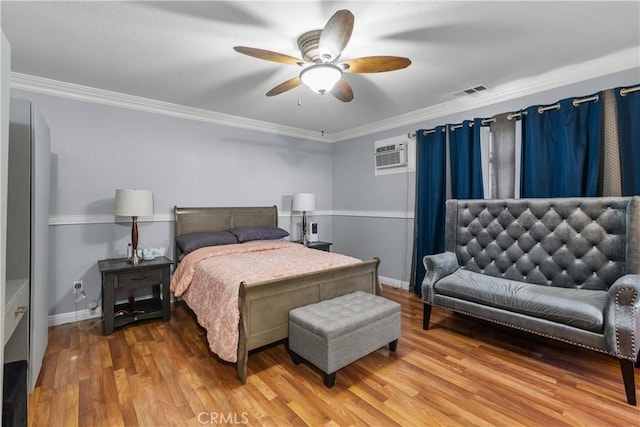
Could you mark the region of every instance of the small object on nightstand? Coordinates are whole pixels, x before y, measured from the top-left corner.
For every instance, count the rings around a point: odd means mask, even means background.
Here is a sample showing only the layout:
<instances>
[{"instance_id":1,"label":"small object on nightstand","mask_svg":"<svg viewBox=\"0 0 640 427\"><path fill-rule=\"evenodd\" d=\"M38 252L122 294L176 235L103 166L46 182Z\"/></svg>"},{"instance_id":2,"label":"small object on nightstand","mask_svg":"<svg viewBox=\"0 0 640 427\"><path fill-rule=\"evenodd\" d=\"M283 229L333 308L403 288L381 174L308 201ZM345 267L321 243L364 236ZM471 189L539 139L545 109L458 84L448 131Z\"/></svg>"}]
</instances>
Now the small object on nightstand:
<instances>
[{"instance_id":1,"label":"small object on nightstand","mask_svg":"<svg viewBox=\"0 0 640 427\"><path fill-rule=\"evenodd\" d=\"M173 262L164 256L159 256L150 261L142 261L137 264L132 264L126 259L107 259L98 261L98 266L102 276L102 288L103 294L102 307L104 318L104 335L110 335L115 327L123 326L141 320L157 318L161 318L167 322L170 318L170 268ZM152 287L152 297L136 301L131 296L124 304L116 304L116 291L130 292L141 287ZM126 298L126 294L120 297Z\"/></svg>"},{"instance_id":2,"label":"small object on nightstand","mask_svg":"<svg viewBox=\"0 0 640 427\"><path fill-rule=\"evenodd\" d=\"M309 248L330 252L330 247L332 244L331 242L317 241L315 242L306 242L306 246ZM301 241L293 241L294 243L298 243L303 244L303 242Z\"/></svg>"},{"instance_id":3,"label":"small object on nightstand","mask_svg":"<svg viewBox=\"0 0 640 427\"><path fill-rule=\"evenodd\" d=\"M307 222L306 215L307 211L313 211L315 208L315 195L312 193L296 193L293 195L292 208L293 211L301 211L303 216L302 221L302 241L305 245L308 243L307 238Z\"/></svg>"}]
</instances>

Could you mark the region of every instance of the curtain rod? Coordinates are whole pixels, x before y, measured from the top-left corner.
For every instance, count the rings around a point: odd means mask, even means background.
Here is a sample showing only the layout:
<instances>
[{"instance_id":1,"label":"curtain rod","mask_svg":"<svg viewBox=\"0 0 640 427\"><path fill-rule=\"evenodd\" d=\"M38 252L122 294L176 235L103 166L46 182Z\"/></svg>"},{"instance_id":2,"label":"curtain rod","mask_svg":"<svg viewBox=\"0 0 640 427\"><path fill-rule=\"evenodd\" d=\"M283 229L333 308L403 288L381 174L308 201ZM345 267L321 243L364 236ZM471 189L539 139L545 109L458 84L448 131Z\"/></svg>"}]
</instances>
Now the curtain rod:
<instances>
[{"instance_id":1,"label":"curtain rod","mask_svg":"<svg viewBox=\"0 0 640 427\"><path fill-rule=\"evenodd\" d=\"M483 119L481 122L482 125L486 125L490 123L495 122L496 118L490 118L486 119ZM436 132L436 128L428 130L423 131L423 135L431 134ZM451 130L455 130L462 127L464 125L462 124L458 124L456 125L452 125L450 126ZM412 132L408 133L408 138L415 138L416 136L416 132ZM473 128L473 122L470 122L469 126ZM444 127L442 131L445 131Z\"/></svg>"},{"instance_id":2,"label":"curtain rod","mask_svg":"<svg viewBox=\"0 0 640 427\"><path fill-rule=\"evenodd\" d=\"M572 101L573 106L576 107L583 103L588 102L598 102L599 98L598 94L593 96L584 98L577 98ZM555 110L560 108L560 102L555 104L546 106L539 107L537 111L540 115L546 111ZM510 120L521 117L528 113L525 111L521 111L517 112L513 112L506 117ZM636 88L630 88L636 90L640 90L640 85ZM627 93L632 91L631 89ZM622 89L621 92L622 95Z\"/></svg>"},{"instance_id":3,"label":"curtain rod","mask_svg":"<svg viewBox=\"0 0 640 427\"><path fill-rule=\"evenodd\" d=\"M507 115L507 119L509 120L513 120L515 118L519 118L527 115L527 112L525 111L517 111L519 112L514 112Z\"/></svg>"},{"instance_id":4,"label":"curtain rod","mask_svg":"<svg viewBox=\"0 0 640 427\"><path fill-rule=\"evenodd\" d=\"M494 118L487 118L489 119L483 119L480 124L484 126L496 121L496 119ZM459 124L451 125L449 129L453 131L463 127L462 123ZM473 127L474 123L475 122L470 122L468 127Z\"/></svg>"},{"instance_id":5,"label":"curtain rod","mask_svg":"<svg viewBox=\"0 0 640 427\"><path fill-rule=\"evenodd\" d=\"M433 129L421 131L423 132L423 135L426 135L435 133L437 129L435 128ZM416 136L416 132L409 132L408 135L407 135L409 139L417 137ZM446 128L442 128L443 133L445 129Z\"/></svg>"},{"instance_id":6,"label":"curtain rod","mask_svg":"<svg viewBox=\"0 0 640 427\"><path fill-rule=\"evenodd\" d=\"M587 102L597 102L599 98L598 94L593 96L584 98L577 98L573 100L572 104L576 107L581 104ZM623 89L619 92L621 96L625 96L630 93L640 91L640 85ZM527 111L517 111L519 112L514 112L507 115L507 120L512 120L527 115ZM560 108L560 103L555 104L538 108L538 112L541 114L546 111L552 110ZM494 117L489 119L484 119L482 122L483 125L496 121ZM462 127L462 123L458 125L451 125L451 131ZM408 133L408 138L415 138L417 132L412 132ZM435 133L435 129L432 130L424 131L426 136L426 134ZM469 126L473 126L473 122L471 122Z\"/></svg>"},{"instance_id":7,"label":"curtain rod","mask_svg":"<svg viewBox=\"0 0 640 427\"><path fill-rule=\"evenodd\" d=\"M629 93L640 91L640 86L634 86L636 87L632 87L620 90L620 94L621 96L625 96Z\"/></svg>"},{"instance_id":8,"label":"curtain rod","mask_svg":"<svg viewBox=\"0 0 640 427\"><path fill-rule=\"evenodd\" d=\"M594 96L578 99L577 98L572 101L572 106L576 107L583 103L588 102L596 102L600 99L598 95L594 95ZM560 103L557 103L552 105L540 107L537 110L539 114L541 114L546 111L559 109L560 107Z\"/></svg>"}]
</instances>

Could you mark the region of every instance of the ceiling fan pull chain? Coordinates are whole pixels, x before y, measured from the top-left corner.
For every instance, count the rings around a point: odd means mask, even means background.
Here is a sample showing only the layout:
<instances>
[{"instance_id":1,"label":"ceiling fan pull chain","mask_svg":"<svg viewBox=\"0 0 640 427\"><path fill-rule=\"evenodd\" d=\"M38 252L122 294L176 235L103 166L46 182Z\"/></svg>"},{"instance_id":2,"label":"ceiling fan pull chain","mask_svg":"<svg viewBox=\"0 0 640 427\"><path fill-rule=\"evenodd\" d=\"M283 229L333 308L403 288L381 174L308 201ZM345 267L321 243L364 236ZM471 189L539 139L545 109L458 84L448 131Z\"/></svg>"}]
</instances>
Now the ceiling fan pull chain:
<instances>
[{"instance_id":1,"label":"ceiling fan pull chain","mask_svg":"<svg viewBox=\"0 0 640 427\"><path fill-rule=\"evenodd\" d=\"M321 96L321 130L320 128L321 133L321 137L324 137L324 119L325 109L324 96Z\"/></svg>"}]
</instances>

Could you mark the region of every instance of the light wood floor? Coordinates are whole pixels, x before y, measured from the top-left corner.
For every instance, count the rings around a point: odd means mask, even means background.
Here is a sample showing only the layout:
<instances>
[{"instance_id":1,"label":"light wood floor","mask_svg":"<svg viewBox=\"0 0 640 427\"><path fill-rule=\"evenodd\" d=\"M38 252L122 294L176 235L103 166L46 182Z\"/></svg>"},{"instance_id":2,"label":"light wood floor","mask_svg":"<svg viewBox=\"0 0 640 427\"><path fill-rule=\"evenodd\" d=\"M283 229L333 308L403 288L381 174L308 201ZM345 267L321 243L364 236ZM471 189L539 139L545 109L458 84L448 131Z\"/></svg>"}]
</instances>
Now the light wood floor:
<instances>
[{"instance_id":1,"label":"light wood floor","mask_svg":"<svg viewBox=\"0 0 640 427\"><path fill-rule=\"evenodd\" d=\"M91 321L54 327L49 330L49 344L38 383L29 400L29 426L209 426L238 424L283 426L287 425L458 426L487 425L498 426L640 426L640 409L626 404L618 362L608 356L501 328L437 309L432 314L433 329L423 331L420 298L405 291L384 287L384 296L402 303L402 334L396 354L382 349L337 372L335 388L324 388L320 371L308 365L293 365L283 343L254 352L249 358L249 377L246 386L236 380L234 366L220 361L209 352L204 333L192 315L181 304L174 307L170 322L150 321L119 329L108 337L102 336L102 323L89 328ZM640 369L636 369L636 384L640 384Z\"/></svg>"}]
</instances>

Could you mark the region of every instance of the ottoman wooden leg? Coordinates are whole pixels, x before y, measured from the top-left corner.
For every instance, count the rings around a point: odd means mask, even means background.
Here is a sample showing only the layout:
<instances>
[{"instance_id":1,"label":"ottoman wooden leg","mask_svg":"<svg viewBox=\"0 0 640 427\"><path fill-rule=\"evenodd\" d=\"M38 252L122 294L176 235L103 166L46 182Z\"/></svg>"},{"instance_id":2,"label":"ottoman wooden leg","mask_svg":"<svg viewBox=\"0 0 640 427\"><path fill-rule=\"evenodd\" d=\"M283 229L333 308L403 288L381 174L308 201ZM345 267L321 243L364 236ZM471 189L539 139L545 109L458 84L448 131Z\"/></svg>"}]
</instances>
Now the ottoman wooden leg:
<instances>
[{"instance_id":1,"label":"ottoman wooden leg","mask_svg":"<svg viewBox=\"0 0 640 427\"><path fill-rule=\"evenodd\" d=\"M335 379L336 373L334 372L330 374L325 373L324 376L324 383L327 388L332 388L335 384Z\"/></svg>"},{"instance_id":2,"label":"ottoman wooden leg","mask_svg":"<svg viewBox=\"0 0 640 427\"><path fill-rule=\"evenodd\" d=\"M389 349L390 351L395 352L397 349L398 339L395 339L395 340L389 343Z\"/></svg>"}]
</instances>

